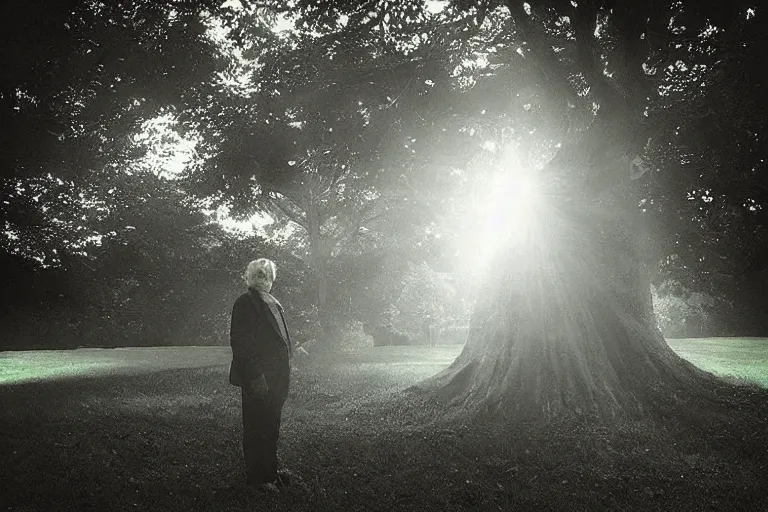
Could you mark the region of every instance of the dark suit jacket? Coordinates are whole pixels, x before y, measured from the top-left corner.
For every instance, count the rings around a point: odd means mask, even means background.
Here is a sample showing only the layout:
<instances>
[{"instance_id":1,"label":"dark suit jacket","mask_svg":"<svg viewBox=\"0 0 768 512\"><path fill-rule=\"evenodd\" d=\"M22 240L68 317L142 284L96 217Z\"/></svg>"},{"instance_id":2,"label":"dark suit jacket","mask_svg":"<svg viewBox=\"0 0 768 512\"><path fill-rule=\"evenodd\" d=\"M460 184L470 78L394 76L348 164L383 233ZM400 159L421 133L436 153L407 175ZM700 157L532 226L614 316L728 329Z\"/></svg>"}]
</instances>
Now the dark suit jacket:
<instances>
[{"instance_id":1,"label":"dark suit jacket","mask_svg":"<svg viewBox=\"0 0 768 512\"><path fill-rule=\"evenodd\" d=\"M236 299L232 313L230 335L233 358L229 377L230 383L236 386L247 386L251 381L264 375L269 389L269 398L284 399L287 395L289 386L291 345L290 338L284 339L280 333L277 321L285 323L282 308L279 308L279 319L274 316L258 292L250 290Z\"/></svg>"}]
</instances>

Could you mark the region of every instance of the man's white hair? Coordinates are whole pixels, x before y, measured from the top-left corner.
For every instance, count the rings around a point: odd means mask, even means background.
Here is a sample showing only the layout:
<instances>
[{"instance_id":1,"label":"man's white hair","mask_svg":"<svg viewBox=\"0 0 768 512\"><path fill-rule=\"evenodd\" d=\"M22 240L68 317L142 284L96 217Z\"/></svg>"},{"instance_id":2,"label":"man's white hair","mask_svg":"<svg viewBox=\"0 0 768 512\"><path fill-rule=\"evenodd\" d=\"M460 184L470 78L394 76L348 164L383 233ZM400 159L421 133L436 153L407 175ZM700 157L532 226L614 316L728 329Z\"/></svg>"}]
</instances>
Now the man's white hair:
<instances>
[{"instance_id":1,"label":"man's white hair","mask_svg":"<svg viewBox=\"0 0 768 512\"><path fill-rule=\"evenodd\" d=\"M259 284L265 281L269 282L271 284L276 278L276 266L274 262L265 258L260 258L249 263L246 269L245 276L246 283L250 287L259 288Z\"/></svg>"}]
</instances>

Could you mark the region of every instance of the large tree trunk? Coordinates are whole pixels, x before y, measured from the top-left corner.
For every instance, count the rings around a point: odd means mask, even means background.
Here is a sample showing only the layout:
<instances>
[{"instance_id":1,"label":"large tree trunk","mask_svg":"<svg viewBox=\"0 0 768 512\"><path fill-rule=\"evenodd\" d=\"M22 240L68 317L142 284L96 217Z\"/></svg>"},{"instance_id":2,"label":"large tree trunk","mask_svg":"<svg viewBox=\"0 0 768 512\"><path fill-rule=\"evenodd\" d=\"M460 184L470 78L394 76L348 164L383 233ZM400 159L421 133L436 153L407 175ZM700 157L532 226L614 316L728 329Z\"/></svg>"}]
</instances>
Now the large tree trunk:
<instances>
[{"instance_id":1,"label":"large tree trunk","mask_svg":"<svg viewBox=\"0 0 768 512\"><path fill-rule=\"evenodd\" d=\"M330 321L329 308L329 294L327 274L327 263L329 255L327 244L322 238L321 229L321 222L317 205L311 199L306 209L307 230L310 246L310 263L315 279L316 302L318 311L318 318L323 333L327 335L332 331L332 325Z\"/></svg>"},{"instance_id":2,"label":"large tree trunk","mask_svg":"<svg viewBox=\"0 0 768 512\"><path fill-rule=\"evenodd\" d=\"M440 403L460 406L459 410L502 417L542 418L568 414L608 416L641 415L656 403L690 390L710 377L676 355L666 343L655 322L652 307L648 259L643 257L648 245L629 178L629 157L636 134L618 112L609 117L603 112L578 143L564 148L541 175L546 201L537 212L536 227L525 240L511 239L497 254L477 300L464 350L453 364L443 372L417 386L431 394Z\"/></svg>"}]
</instances>

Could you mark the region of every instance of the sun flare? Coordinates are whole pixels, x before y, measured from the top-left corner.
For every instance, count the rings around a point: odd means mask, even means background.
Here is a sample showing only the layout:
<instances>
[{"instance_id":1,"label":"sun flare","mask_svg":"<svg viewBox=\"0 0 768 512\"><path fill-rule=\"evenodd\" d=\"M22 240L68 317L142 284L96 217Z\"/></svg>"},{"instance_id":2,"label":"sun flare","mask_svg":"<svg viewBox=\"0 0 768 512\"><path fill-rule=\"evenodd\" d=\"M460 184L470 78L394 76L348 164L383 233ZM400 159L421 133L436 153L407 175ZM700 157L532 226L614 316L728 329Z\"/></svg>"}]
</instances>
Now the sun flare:
<instances>
[{"instance_id":1,"label":"sun flare","mask_svg":"<svg viewBox=\"0 0 768 512\"><path fill-rule=\"evenodd\" d=\"M478 227L470 236L468 243L473 249L473 256L480 265L475 265L479 271L501 250L512 245L519 247L530 243L536 234L543 207L543 196L537 174L531 171L513 171L496 175L488 182L484 197L477 205L474 224Z\"/></svg>"},{"instance_id":2,"label":"sun flare","mask_svg":"<svg viewBox=\"0 0 768 512\"><path fill-rule=\"evenodd\" d=\"M514 236L524 234L531 230L536 220L536 210L540 200L538 185L534 175L530 174L515 173L501 178L492 190L489 206L491 210L491 215L489 228L494 238L503 238L510 235Z\"/></svg>"}]
</instances>

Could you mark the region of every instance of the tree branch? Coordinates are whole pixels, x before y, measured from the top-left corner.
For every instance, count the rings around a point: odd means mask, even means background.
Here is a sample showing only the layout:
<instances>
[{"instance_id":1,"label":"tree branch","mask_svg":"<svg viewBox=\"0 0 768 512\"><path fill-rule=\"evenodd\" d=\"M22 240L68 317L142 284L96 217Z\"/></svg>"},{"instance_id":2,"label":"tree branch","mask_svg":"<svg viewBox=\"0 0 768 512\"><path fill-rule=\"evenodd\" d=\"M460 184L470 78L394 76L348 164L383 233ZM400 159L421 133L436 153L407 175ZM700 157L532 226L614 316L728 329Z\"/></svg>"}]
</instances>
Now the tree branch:
<instances>
[{"instance_id":1,"label":"tree branch","mask_svg":"<svg viewBox=\"0 0 768 512\"><path fill-rule=\"evenodd\" d=\"M507 7L516 27L522 34L530 49L530 54L535 62L544 83L548 84L559 97L565 102L576 103L578 98L569 80L564 66L560 61L552 48L541 34L537 34L525 10L523 2L517 2L513 0L505 0Z\"/></svg>"},{"instance_id":2,"label":"tree branch","mask_svg":"<svg viewBox=\"0 0 768 512\"><path fill-rule=\"evenodd\" d=\"M573 10L571 25L574 29L577 45L577 55L579 66L593 91L598 104L616 103L619 98L618 92L609 82L604 72L603 65L599 54L596 50L597 42L594 35L597 26L599 9L595 2L585 1Z\"/></svg>"},{"instance_id":3,"label":"tree branch","mask_svg":"<svg viewBox=\"0 0 768 512\"><path fill-rule=\"evenodd\" d=\"M344 231L332 240L333 244L331 245L334 247L351 236L366 224L375 220L383 217L391 212L388 210L381 211L380 213L364 218L364 212L372 210L372 206L369 204L363 208L358 216L361 220L352 224L350 228Z\"/></svg>"},{"instance_id":4,"label":"tree branch","mask_svg":"<svg viewBox=\"0 0 768 512\"><path fill-rule=\"evenodd\" d=\"M269 10L275 13L284 13L289 12L292 10L290 6L288 6L286 2L283 2L282 5L278 5L274 2L258 2L247 0L239 0L244 9L247 11L255 12L261 9Z\"/></svg>"},{"instance_id":5,"label":"tree branch","mask_svg":"<svg viewBox=\"0 0 768 512\"><path fill-rule=\"evenodd\" d=\"M278 198L266 195L267 203L277 210L290 220L294 222L299 225L307 231L308 227L305 217L304 219L298 212L292 211L280 202Z\"/></svg>"},{"instance_id":6,"label":"tree branch","mask_svg":"<svg viewBox=\"0 0 768 512\"><path fill-rule=\"evenodd\" d=\"M631 103L630 108L636 111L641 111L655 86L652 81L647 79L643 66L648 57L650 49L647 32L648 28L648 19L653 15L653 10L662 8L661 4L654 0L650 0L646 2L617 2L612 11L612 16L620 39L618 50L622 52L621 57L616 59L616 71L619 75L621 91Z\"/></svg>"}]
</instances>

